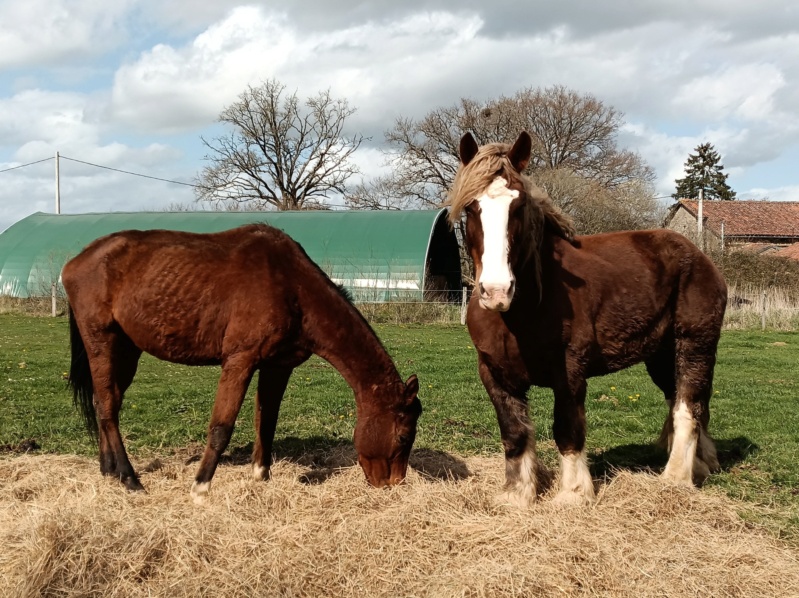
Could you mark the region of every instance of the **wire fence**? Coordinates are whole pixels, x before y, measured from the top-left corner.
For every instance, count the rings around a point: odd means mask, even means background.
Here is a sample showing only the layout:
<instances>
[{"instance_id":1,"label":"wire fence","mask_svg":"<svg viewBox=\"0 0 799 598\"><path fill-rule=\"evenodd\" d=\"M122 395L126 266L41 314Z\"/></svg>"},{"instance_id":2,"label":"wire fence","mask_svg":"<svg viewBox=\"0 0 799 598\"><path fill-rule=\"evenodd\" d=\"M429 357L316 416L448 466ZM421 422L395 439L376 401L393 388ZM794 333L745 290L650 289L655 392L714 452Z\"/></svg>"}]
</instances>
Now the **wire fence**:
<instances>
[{"instance_id":1,"label":"wire fence","mask_svg":"<svg viewBox=\"0 0 799 598\"><path fill-rule=\"evenodd\" d=\"M410 291L385 295L388 299L381 300L376 294L353 292L353 303L369 322L378 323L409 324L444 323L464 323L466 303L470 295L465 287L458 291L450 289L419 291ZM67 300L61 285L44 281L36 285L33 296L21 298L0 294L0 313L20 313L40 316L49 315L54 317L66 315L67 309Z\"/></svg>"},{"instance_id":2,"label":"wire fence","mask_svg":"<svg viewBox=\"0 0 799 598\"><path fill-rule=\"evenodd\" d=\"M734 285L728 288L728 300L725 318L725 328L732 329L751 329L795 331L799 330L799 298L791 290L773 286L769 287L739 286Z\"/></svg>"},{"instance_id":3,"label":"wire fence","mask_svg":"<svg viewBox=\"0 0 799 598\"><path fill-rule=\"evenodd\" d=\"M472 291L464 287L459 292L449 289L408 292L404 295L396 295L394 300L382 301L372 297L354 298L353 303L371 323L409 324L426 324L431 323L454 324L464 324L467 304ZM778 287L743 287L731 286L728 291L728 301L724 323L725 329L799 331L799 298L789 290ZM22 299L0 294L0 313L18 313L42 316L64 316L67 310L67 300L60 285L51 285L49 294L41 293L37 296Z\"/></svg>"}]
</instances>

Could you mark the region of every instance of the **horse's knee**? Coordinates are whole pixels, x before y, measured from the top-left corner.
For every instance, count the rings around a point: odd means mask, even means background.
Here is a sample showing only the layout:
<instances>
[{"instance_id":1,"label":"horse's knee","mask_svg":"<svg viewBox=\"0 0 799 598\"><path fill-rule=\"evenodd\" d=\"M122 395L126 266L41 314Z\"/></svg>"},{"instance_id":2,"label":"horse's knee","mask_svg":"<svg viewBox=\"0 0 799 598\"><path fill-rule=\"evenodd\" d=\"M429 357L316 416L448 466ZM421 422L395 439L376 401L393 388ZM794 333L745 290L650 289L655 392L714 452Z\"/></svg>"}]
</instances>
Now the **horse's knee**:
<instances>
[{"instance_id":1,"label":"horse's knee","mask_svg":"<svg viewBox=\"0 0 799 598\"><path fill-rule=\"evenodd\" d=\"M209 436L208 441L209 445L215 452L220 453L226 449L231 437L233 430L233 425L224 424L220 424L211 427L209 431Z\"/></svg>"}]
</instances>

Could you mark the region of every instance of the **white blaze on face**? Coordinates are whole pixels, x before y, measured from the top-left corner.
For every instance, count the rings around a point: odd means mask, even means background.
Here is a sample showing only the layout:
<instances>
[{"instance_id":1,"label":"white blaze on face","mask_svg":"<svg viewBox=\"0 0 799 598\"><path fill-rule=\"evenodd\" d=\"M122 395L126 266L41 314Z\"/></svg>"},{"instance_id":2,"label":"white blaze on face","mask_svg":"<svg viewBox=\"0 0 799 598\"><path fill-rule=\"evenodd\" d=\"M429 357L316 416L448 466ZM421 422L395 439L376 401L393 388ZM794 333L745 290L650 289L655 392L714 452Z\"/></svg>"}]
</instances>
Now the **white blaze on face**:
<instances>
[{"instance_id":1,"label":"white blaze on face","mask_svg":"<svg viewBox=\"0 0 799 598\"><path fill-rule=\"evenodd\" d=\"M508 309L511 297L511 286L514 281L509 262L509 250L508 227L510 203L519 195L518 191L509 189L505 178L497 177L477 200L480 207L480 213L483 235L482 269L479 282L481 287L481 301L487 309Z\"/></svg>"}]
</instances>

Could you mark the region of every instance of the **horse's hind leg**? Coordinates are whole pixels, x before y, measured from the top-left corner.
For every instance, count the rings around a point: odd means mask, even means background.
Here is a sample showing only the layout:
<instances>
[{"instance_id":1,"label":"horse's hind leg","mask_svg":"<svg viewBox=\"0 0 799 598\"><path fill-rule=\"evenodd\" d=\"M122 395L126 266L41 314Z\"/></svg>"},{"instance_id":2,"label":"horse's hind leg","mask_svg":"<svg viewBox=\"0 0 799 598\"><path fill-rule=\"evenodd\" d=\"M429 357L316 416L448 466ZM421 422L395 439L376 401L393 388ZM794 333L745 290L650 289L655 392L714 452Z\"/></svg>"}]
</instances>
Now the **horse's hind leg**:
<instances>
[{"instance_id":1,"label":"horse's hind leg","mask_svg":"<svg viewBox=\"0 0 799 598\"><path fill-rule=\"evenodd\" d=\"M92 335L91 339L86 340L86 349L90 356L89 362L94 386L94 404L97 415L98 425L101 473L116 477L131 491L141 491L143 488L130 462L123 443L119 429L119 414L125 392L130 385L135 374L141 352L125 334L120 331Z\"/></svg>"},{"instance_id":2,"label":"horse's hind leg","mask_svg":"<svg viewBox=\"0 0 799 598\"><path fill-rule=\"evenodd\" d=\"M194 482L191 489L192 498L196 504L202 504L210 488L210 484L221 455L229 443L240 408L255 369L254 361L243 356L234 356L224 362L210 421L206 447Z\"/></svg>"},{"instance_id":3,"label":"horse's hind leg","mask_svg":"<svg viewBox=\"0 0 799 598\"><path fill-rule=\"evenodd\" d=\"M253 475L256 480L267 480L270 476L273 443L280 406L290 377L293 372L292 368L271 369L263 368L259 372L257 394L255 408L255 429L256 435L252 457Z\"/></svg>"},{"instance_id":4,"label":"horse's hind leg","mask_svg":"<svg viewBox=\"0 0 799 598\"><path fill-rule=\"evenodd\" d=\"M653 355L645 361L646 368L652 380L664 394L665 399L669 409L659 437L656 444L670 453L674 432L673 417L673 408L675 403L676 393L675 364L675 350L673 342L664 346Z\"/></svg>"},{"instance_id":5,"label":"horse's hind leg","mask_svg":"<svg viewBox=\"0 0 799 598\"><path fill-rule=\"evenodd\" d=\"M548 478L548 473L538 461L535 448L535 431L529 419L527 403L524 392L510 392L498 383L483 359L479 359L479 374L496 411L505 455L505 466L506 480L503 494L499 497L499 501L523 507L527 506L534 501Z\"/></svg>"},{"instance_id":6,"label":"horse's hind leg","mask_svg":"<svg viewBox=\"0 0 799 598\"><path fill-rule=\"evenodd\" d=\"M671 410L673 431L669 460L663 473L664 478L687 485L694 483L701 484L710 473L718 470L719 465L715 446L707 431L709 419L709 401L712 390L713 372L715 361L716 342L708 343L698 343L694 341L677 341L677 371L676 394L674 405Z\"/></svg>"}]
</instances>

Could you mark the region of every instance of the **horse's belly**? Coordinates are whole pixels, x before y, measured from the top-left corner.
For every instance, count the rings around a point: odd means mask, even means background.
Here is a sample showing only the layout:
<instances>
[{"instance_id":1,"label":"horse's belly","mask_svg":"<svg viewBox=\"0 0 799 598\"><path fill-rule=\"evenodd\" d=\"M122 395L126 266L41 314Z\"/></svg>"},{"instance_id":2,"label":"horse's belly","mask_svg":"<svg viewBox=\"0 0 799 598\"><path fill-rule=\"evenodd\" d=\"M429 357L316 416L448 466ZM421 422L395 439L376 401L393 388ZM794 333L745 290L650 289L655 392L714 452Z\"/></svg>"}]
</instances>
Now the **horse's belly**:
<instances>
[{"instance_id":1,"label":"horse's belly","mask_svg":"<svg viewBox=\"0 0 799 598\"><path fill-rule=\"evenodd\" d=\"M187 365L213 365L221 363L221 351L214 350L214 348L175 338L163 338L156 342L146 342L142 343L134 341L142 350L161 360Z\"/></svg>"},{"instance_id":2,"label":"horse's belly","mask_svg":"<svg viewBox=\"0 0 799 598\"><path fill-rule=\"evenodd\" d=\"M117 321L127 335L138 348L162 360L189 365L207 365L220 363L222 356L222 341L225 328L204 323L194 318L176 319L162 314L158 317L146 318L117 317Z\"/></svg>"}]
</instances>

